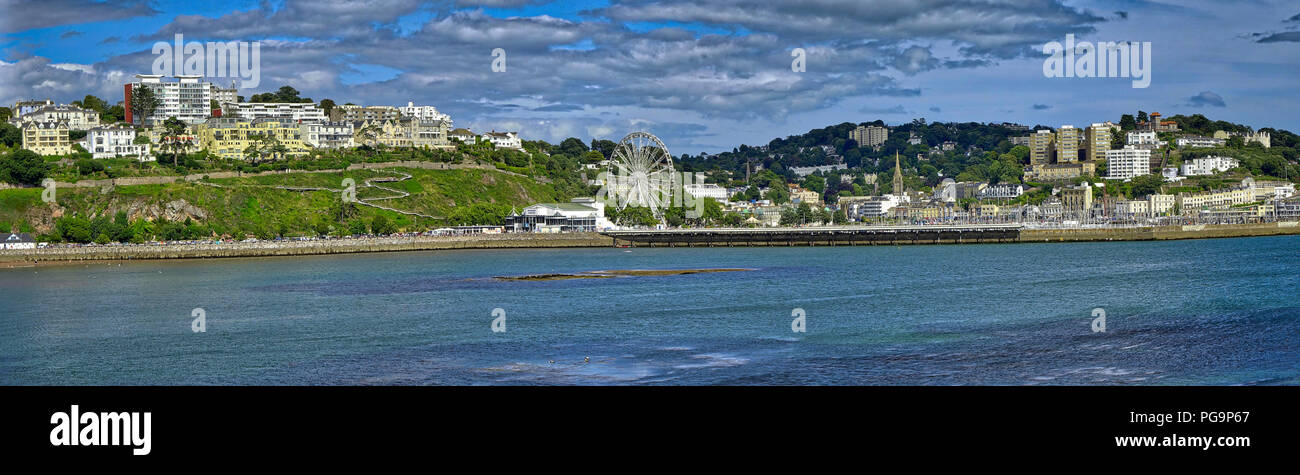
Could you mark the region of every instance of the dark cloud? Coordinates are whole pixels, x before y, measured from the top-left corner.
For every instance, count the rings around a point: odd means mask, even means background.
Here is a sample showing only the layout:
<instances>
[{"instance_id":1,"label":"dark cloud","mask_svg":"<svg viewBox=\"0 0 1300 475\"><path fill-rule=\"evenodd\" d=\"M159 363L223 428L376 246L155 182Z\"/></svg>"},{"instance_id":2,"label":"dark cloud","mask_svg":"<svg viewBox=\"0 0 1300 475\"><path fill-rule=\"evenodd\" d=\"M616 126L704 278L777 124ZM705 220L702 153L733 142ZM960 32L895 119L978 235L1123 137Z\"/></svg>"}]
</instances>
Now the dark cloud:
<instances>
[{"instance_id":1,"label":"dark cloud","mask_svg":"<svg viewBox=\"0 0 1300 475\"><path fill-rule=\"evenodd\" d=\"M112 2L89 0L0 0L0 33L13 33L57 26L107 21L156 15L160 12L152 7L147 0L124 0Z\"/></svg>"},{"instance_id":2,"label":"dark cloud","mask_svg":"<svg viewBox=\"0 0 1300 475\"><path fill-rule=\"evenodd\" d=\"M323 38L352 38L362 36L387 36L392 34L397 19L417 11L424 6L422 0L370 0L361 5L353 0L286 0L283 7L273 12L266 12L267 4L258 9L235 12L214 18L197 15L180 15L154 33L133 39L149 41L169 40L179 33L196 40L202 39L253 40L270 37Z\"/></svg>"},{"instance_id":3,"label":"dark cloud","mask_svg":"<svg viewBox=\"0 0 1300 475\"><path fill-rule=\"evenodd\" d=\"M121 41L121 38L117 36L111 36L101 40L99 44L109 44L116 43Z\"/></svg>"},{"instance_id":4,"label":"dark cloud","mask_svg":"<svg viewBox=\"0 0 1300 475\"><path fill-rule=\"evenodd\" d=\"M1127 11L1115 11L1114 13L1118 18L1123 19L1127 19L1129 15Z\"/></svg>"},{"instance_id":5,"label":"dark cloud","mask_svg":"<svg viewBox=\"0 0 1300 475\"><path fill-rule=\"evenodd\" d=\"M1300 42L1300 31L1293 31L1289 32L1277 33L1268 34L1262 38L1259 39L1255 42L1260 43L1293 42ZM1261 34L1257 33L1256 36L1264 36Z\"/></svg>"},{"instance_id":6,"label":"dark cloud","mask_svg":"<svg viewBox=\"0 0 1300 475\"><path fill-rule=\"evenodd\" d=\"M848 36L887 41L946 40L959 44L963 53L1001 58L1019 57L1033 51L1035 46L1070 33L1080 34L1095 31L1093 25L1105 19L1054 1L991 2L975 0L930 0L910 2L866 2L859 0L783 1L761 0L722 0L706 3L693 0L632 0L589 12L593 15L621 21L697 23L721 28L773 34L787 41L810 43L829 41L842 41Z\"/></svg>"},{"instance_id":7,"label":"dark cloud","mask_svg":"<svg viewBox=\"0 0 1300 475\"><path fill-rule=\"evenodd\" d=\"M1054 106L1043 104L1033 104L1032 107L1033 110L1047 110L1052 108Z\"/></svg>"},{"instance_id":8,"label":"dark cloud","mask_svg":"<svg viewBox=\"0 0 1300 475\"><path fill-rule=\"evenodd\" d=\"M85 35L83 32L72 30L70 30L60 35L60 39L66 39L78 37Z\"/></svg>"},{"instance_id":9,"label":"dark cloud","mask_svg":"<svg viewBox=\"0 0 1300 475\"><path fill-rule=\"evenodd\" d=\"M548 3L551 0L456 0L457 6L468 7L483 7L506 8L519 7L531 5L535 5Z\"/></svg>"},{"instance_id":10,"label":"dark cloud","mask_svg":"<svg viewBox=\"0 0 1300 475\"><path fill-rule=\"evenodd\" d=\"M554 104L545 106L533 108L530 110L541 112L563 112L584 110L584 109L581 105L565 104Z\"/></svg>"},{"instance_id":11,"label":"dark cloud","mask_svg":"<svg viewBox=\"0 0 1300 475\"><path fill-rule=\"evenodd\" d=\"M1189 98L1186 105L1192 107L1226 107L1226 104L1224 100L1220 95L1210 91L1204 91Z\"/></svg>"},{"instance_id":12,"label":"dark cloud","mask_svg":"<svg viewBox=\"0 0 1300 475\"><path fill-rule=\"evenodd\" d=\"M931 112L939 113L942 111L940 107L930 107L929 110Z\"/></svg>"},{"instance_id":13,"label":"dark cloud","mask_svg":"<svg viewBox=\"0 0 1300 475\"><path fill-rule=\"evenodd\" d=\"M858 109L858 113L869 114L900 115L905 115L910 113L903 105L897 105L892 107L878 107L866 106Z\"/></svg>"}]
</instances>

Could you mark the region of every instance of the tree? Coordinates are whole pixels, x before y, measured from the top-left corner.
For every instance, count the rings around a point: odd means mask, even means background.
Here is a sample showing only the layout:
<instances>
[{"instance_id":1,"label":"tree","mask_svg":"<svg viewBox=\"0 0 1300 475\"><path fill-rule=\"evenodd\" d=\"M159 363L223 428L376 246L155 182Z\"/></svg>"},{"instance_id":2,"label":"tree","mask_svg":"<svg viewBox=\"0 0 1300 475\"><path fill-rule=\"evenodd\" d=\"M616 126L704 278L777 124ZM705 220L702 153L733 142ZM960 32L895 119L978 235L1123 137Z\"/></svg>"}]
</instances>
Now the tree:
<instances>
[{"instance_id":1,"label":"tree","mask_svg":"<svg viewBox=\"0 0 1300 475\"><path fill-rule=\"evenodd\" d=\"M604 159L609 159L612 155L617 144L615 142L608 140L600 140L592 139L591 150L599 151L603 155Z\"/></svg>"},{"instance_id":2,"label":"tree","mask_svg":"<svg viewBox=\"0 0 1300 475\"><path fill-rule=\"evenodd\" d=\"M139 120L140 125L147 124L149 119L160 104L160 101L151 89L143 84L138 87L133 87L129 105L133 115L133 120Z\"/></svg>"},{"instance_id":3,"label":"tree","mask_svg":"<svg viewBox=\"0 0 1300 475\"><path fill-rule=\"evenodd\" d=\"M25 149L19 149L0 157L0 180L15 184L36 185L41 183L48 173L48 166L40 155Z\"/></svg>"},{"instance_id":4,"label":"tree","mask_svg":"<svg viewBox=\"0 0 1300 475\"><path fill-rule=\"evenodd\" d=\"M57 234L65 241L77 243L87 243L91 241L92 237L92 229L91 222L87 219L76 216L64 216L57 221L55 226Z\"/></svg>"},{"instance_id":5,"label":"tree","mask_svg":"<svg viewBox=\"0 0 1300 475\"><path fill-rule=\"evenodd\" d=\"M1139 110L1137 116L1136 120L1138 123L1149 122L1149 118L1148 114L1144 111Z\"/></svg>"},{"instance_id":6,"label":"tree","mask_svg":"<svg viewBox=\"0 0 1300 475\"><path fill-rule=\"evenodd\" d=\"M1129 114L1123 114L1119 124L1122 131L1136 130L1136 122L1133 115Z\"/></svg>"},{"instance_id":7,"label":"tree","mask_svg":"<svg viewBox=\"0 0 1300 475\"><path fill-rule=\"evenodd\" d=\"M189 144L189 139L185 134L187 126L184 122L174 117L169 117L163 124L164 130L162 135L163 141L163 147L172 151L173 161L173 166L178 166L178 159L180 152L187 148Z\"/></svg>"},{"instance_id":8,"label":"tree","mask_svg":"<svg viewBox=\"0 0 1300 475\"><path fill-rule=\"evenodd\" d=\"M108 109L108 105L104 100L92 95L87 94L80 102L80 107L100 113L101 115ZM75 101L74 104L78 104Z\"/></svg>"},{"instance_id":9,"label":"tree","mask_svg":"<svg viewBox=\"0 0 1300 475\"><path fill-rule=\"evenodd\" d=\"M17 127L7 122L0 123L0 143L9 148L16 148L21 146L22 134L21 130Z\"/></svg>"},{"instance_id":10,"label":"tree","mask_svg":"<svg viewBox=\"0 0 1300 475\"><path fill-rule=\"evenodd\" d=\"M377 214L372 218L370 226L372 234L383 235L390 234L396 231L395 227L384 214Z\"/></svg>"},{"instance_id":11,"label":"tree","mask_svg":"<svg viewBox=\"0 0 1300 475\"><path fill-rule=\"evenodd\" d=\"M0 107L0 122L6 122L12 117L13 111L8 107Z\"/></svg>"},{"instance_id":12,"label":"tree","mask_svg":"<svg viewBox=\"0 0 1300 475\"><path fill-rule=\"evenodd\" d=\"M324 115L328 118L330 115L332 110L335 108L336 104L333 100L329 99L323 99L319 102L319 106L323 111Z\"/></svg>"}]
</instances>

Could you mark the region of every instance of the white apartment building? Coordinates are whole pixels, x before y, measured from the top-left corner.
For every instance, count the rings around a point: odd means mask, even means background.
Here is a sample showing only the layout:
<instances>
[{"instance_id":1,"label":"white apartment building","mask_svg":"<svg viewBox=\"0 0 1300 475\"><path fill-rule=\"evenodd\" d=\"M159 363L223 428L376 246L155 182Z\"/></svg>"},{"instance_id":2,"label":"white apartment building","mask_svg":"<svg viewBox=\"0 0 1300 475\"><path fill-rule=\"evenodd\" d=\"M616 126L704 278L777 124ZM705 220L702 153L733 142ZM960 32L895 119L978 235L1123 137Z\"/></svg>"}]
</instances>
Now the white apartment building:
<instances>
[{"instance_id":1,"label":"white apartment building","mask_svg":"<svg viewBox=\"0 0 1300 475\"><path fill-rule=\"evenodd\" d=\"M137 156L140 161L153 161L154 159L150 153L150 143L135 144L136 132L133 127L122 125L112 125L93 128L87 131L85 142L87 150L92 153L93 158L100 159L131 155Z\"/></svg>"},{"instance_id":2,"label":"white apartment building","mask_svg":"<svg viewBox=\"0 0 1300 475\"><path fill-rule=\"evenodd\" d=\"M1140 149L1133 145L1127 145L1122 149L1105 151L1105 155L1108 165L1108 179L1127 179L1143 175L1150 174L1151 151L1147 149Z\"/></svg>"},{"instance_id":3,"label":"white apartment building","mask_svg":"<svg viewBox=\"0 0 1300 475\"><path fill-rule=\"evenodd\" d=\"M71 105L55 105L51 104L28 110L25 114L12 118L11 123L17 127L21 128L24 122L66 122L70 130L87 130L100 125L100 118L98 112Z\"/></svg>"},{"instance_id":4,"label":"white apartment building","mask_svg":"<svg viewBox=\"0 0 1300 475\"><path fill-rule=\"evenodd\" d=\"M911 201L905 196L890 194L872 198L858 203L854 218L874 218L887 216L892 209L903 203Z\"/></svg>"},{"instance_id":5,"label":"white apartment building","mask_svg":"<svg viewBox=\"0 0 1300 475\"><path fill-rule=\"evenodd\" d=\"M160 124L170 117L175 117L189 124L198 124L206 121L212 114L211 106L215 87L211 83L199 81L203 76L193 75L175 75L176 81L162 81L163 75L154 75L136 74L137 82L125 85L125 94L124 107L127 121L134 124L141 124L142 118L131 109L131 99L133 92L142 87L148 87L159 100L158 106L143 125L151 125Z\"/></svg>"},{"instance_id":6,"label":"white apartment building","mask_svg":"<svg viewBox=\"0 0 1300 475\"><path fill-rule=\"evenodd\" d=\"M231 117L250 122L255 120L264 119L278 120L284 122L317 123L327 122L324 111L315 104L311 103L244 103L233 102L222 104L223 117Z\"/></svg>"},{"instance_id":7,"label":"white apartment building","mask_svg":"<svg viewBox=\"0 0 1300 475\"><path fill-rule=\"evenodd\" d=\"M351 122L305 122L299 125L302 139L310 147L330 149L349 148L355 147L354 136L354 128Z\"/></svg>"},{"instance_id":8,"label":"white apartment building","mask_svg":"<svg viewBox=\"0 0 1300 475\"><path fill-rule=\"evenodd\" d=\"M1179 147L1205 148L1210 147L1221 147L1226 143L1225 139L1218 139L1210 137L1186 135L1176 139L1175 143Z\"/></svg>"},{"instance_id":9,"label":"white apartment building","mask_svg":"<svg viewBox=\"0 0 1300 475\"><path fill-rule=\"evenodd\" d=\"M230 89L221 88L215 84L211 84L211 89L212 99L219 105L229 103L234 103L239 102L238 92L233 83Z\"/></svg>"},{"instance_id":10,"label":"white apartment building","mask_svg":"<svg viewBox=\"0 0 1300 475\"><path fill-rule=\"evenodd\" d=\"M491 142L497 148L502 148L513 149L523 151L522 143L516 132L499 132L494 131L481 135L480 137Z\"/></svg>"},{"instance_id":11,"label":"white apartment building","mask_svg":"<svg viewBox=\"0 0 1300 475\"><path fill-rule=\"evenodd\" d=\"M1164 142L1160 141L1157 132L1153 131L1131 131L1127 133L1126 145L1145 146L1157 146L1164 145Z\"/></svg>"},{"instance_id":12,"label":"white apartment building","mask_svg":"<svg viewBox=\"0 0 1300 475\"><path fill-rule=\"evenodd\" d=\"M1215 156L1195 158L1185 161L1182 166L1182 175L1187 176L1210 175L1220 172L1230 170L1239 166L1239 161L1235 158Z\"/></svg>"},{"instance_id":13,"label":"white apartment building","mask_svg":"<svg viewBox=\"0 0 1300 475\"><path fill-rule=\"evenodd\" d=\"M716 200L721 203L727 202L729 198L728 189L716 184L684 184L684 191L692 196L700 199L707 198L711 198Z\"/></svg>"},{"instance_id":14,"label":"white apartment building","mask_svg":"<svg viewBox=\"0 0 1300 475\"><path fill-rule=\"evenodd\" d=\"M407 106L398 108L404 118L415 118L425 122L442 121L446 123L449 129L452 125L452 121L449 115L440 112L433 106L417 106L412 102L408 102Z\"/></svg>"},{"instance_id":15,"label":"white apartment building","mask_svg":"<svg viewBox=\"0 0 1300 475\"><path fill-rule=\"evenodd\" d=\"M1022 184L1013 184L1002 183L985 187L979 191L979 199L1012 199L1023 195L1026 187Z\"/></svg>"}]
</instances>

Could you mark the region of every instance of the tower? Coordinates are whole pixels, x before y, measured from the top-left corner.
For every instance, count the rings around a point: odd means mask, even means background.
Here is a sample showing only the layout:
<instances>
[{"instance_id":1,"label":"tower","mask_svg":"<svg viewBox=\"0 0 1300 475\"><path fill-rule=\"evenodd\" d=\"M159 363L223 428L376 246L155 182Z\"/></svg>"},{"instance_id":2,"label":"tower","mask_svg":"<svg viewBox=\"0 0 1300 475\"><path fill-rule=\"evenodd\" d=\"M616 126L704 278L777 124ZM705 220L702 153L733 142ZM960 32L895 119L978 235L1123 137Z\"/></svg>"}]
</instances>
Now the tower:
<instances>
[{"instance_id":1,"label":"tower","mask_svg":"<svg viewBox=\"0 0 1300 475\"><path fill-rule=\"evenodd\" d=\"M895 167L892 185L892 193L895 195L902 195L905 193L898 152L896 150L895 157Z\"/></svg>"}]
</instances>

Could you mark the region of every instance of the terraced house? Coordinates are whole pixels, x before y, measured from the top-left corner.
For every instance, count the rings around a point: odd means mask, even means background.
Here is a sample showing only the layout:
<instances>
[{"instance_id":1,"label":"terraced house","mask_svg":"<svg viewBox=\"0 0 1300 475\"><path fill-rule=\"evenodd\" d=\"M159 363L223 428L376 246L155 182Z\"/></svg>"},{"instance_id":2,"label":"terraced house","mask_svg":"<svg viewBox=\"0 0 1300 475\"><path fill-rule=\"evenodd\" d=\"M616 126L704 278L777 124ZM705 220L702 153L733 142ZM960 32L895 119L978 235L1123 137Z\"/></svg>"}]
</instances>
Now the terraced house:
<instances>
[{"instance_id":1,"label":"terraced house","mask_svg":"<svg viewBox=\"0 0 1300 475\"><path fill-rule=\"evenodd\" d=\"M305 155L311 150L302 137L302 133L299 124L275 120L257 120L250 122L227 118L209 120L205 123L194 126L199 148L205 149L218 156L228 159L248 159L253 158L263 160Z\"/></svg>"},{"instance_id":2,"label":"terraced house","mask_svg":"<svg viewBox=\"0 0 1300 475\"><path fill-rule=\"evenodd\" d=\"M72 152L68 123L65 121L31 122L23 122L21 126L22 136L22 148L26 149L41 155L66 155Z\"/></svg>"}]
</instances>

